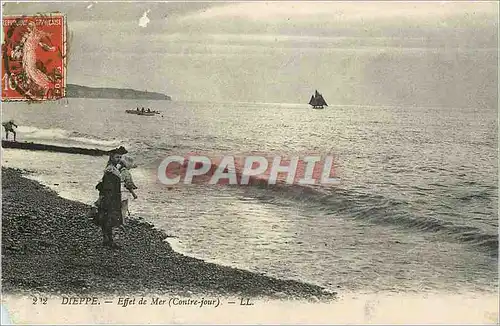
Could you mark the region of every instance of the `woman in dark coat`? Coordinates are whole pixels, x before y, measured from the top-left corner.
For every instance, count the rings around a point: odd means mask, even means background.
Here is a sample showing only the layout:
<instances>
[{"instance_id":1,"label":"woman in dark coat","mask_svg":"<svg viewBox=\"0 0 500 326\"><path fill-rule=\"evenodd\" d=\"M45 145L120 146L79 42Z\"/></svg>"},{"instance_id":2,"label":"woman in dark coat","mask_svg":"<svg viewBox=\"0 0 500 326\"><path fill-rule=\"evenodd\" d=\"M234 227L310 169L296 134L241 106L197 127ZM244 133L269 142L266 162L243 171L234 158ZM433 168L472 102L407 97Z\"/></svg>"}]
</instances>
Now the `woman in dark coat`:
<instances>
[{"instance_id":1,"label":"woman in dark coat","mask_svg":"<svg viewBox=\"0 0 500 326\"><path fill-rule=\"evenodd\" d=\"M100 187L100 201L98 205L98 218L102 228L103 238L103 245L113 248L118 248L120 247L113 242L112 232L112 228L123 224L123 220L121 206L121 183L120 172L117 167L117 166L121 159L121 155L119 152L111 153Z\"/></svg>"}]
</instances>

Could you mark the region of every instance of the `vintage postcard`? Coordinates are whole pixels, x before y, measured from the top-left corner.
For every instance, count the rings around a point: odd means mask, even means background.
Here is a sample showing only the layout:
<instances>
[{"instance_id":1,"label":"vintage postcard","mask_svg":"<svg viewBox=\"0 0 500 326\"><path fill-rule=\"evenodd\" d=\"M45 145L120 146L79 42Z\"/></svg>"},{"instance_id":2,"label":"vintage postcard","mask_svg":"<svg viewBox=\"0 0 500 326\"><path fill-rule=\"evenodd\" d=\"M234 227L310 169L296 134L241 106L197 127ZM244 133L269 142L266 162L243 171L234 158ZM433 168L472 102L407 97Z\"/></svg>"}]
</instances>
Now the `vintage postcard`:
<instances>
[{"instance_id":1,"label":"vintage postcard","mask_svg":"<svg viewBox=\"0 0 500 326\"><path fill-rule=\"evenodd\" d=\"M498 324L498 2L458 1L397 2L393 1L107 2L36 2L2 1L2 93L1 324L431 324Z\"/></svg>"}]
</instances>

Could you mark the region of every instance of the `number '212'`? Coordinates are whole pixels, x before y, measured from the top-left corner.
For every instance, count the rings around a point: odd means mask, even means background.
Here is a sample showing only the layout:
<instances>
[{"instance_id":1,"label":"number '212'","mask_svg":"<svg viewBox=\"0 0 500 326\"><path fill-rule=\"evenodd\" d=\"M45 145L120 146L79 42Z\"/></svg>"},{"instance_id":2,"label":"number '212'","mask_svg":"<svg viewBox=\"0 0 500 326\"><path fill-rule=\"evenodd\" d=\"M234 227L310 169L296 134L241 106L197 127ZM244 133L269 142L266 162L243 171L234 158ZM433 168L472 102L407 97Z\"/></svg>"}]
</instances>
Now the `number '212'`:
<instances>
[{"instance_id":1,"label":"number '212'","mask_svg":"<svg viewBox=\"0 0 500 326\"><path fill-rule=\"evenodd\" d=\"M39 304L43 304L46 305L47 303L47 298L41 298L43 297L38 298L36 297L32 297L33 301L33 305Z\"/></svg>"}]
</instances>

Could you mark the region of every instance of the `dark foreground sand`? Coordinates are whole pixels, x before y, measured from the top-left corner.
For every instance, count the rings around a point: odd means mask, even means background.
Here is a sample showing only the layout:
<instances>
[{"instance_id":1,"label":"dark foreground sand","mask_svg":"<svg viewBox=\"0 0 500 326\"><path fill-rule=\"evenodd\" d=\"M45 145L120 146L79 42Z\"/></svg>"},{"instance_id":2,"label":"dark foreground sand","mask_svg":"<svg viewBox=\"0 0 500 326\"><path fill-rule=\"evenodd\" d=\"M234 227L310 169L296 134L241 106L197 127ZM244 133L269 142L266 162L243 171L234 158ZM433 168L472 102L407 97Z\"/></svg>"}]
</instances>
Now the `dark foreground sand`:
<instances>
[{"instance_id":1,"label":"dark foreground sand","mask_svg":"<svg viewBox=\"0 0 500 326\"><path fill-rule=\"evenodd\" d=\"M100 230L85 217L89 207L85 204L64 199L51 190L35 181L22 177L22 171L2 167L2 285L4 293L40 292L50 294L122 294L145 293L172 293L180 295L212 294L234 296L331 300L336 296L324 292L320 287L292 281L280 280L245 271L213 264L178 254L164 240L167 236L148 223L132 221L125 230L118 233L116 239L123 249L115 250L102 247Z\"/></svg>"}]
</instances>

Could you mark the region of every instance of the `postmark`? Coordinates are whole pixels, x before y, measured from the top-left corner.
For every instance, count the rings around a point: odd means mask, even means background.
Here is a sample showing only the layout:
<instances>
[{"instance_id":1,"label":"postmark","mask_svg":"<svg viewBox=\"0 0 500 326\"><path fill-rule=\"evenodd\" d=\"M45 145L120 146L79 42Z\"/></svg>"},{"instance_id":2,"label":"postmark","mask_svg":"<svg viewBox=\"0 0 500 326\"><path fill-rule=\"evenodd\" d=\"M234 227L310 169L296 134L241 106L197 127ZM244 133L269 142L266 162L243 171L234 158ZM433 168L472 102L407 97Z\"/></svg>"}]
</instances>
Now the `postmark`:
<instances>
[{"instance_id":1,"label":"postmark","mask_svg":"<svg viewBox=\"0 0 500 326\"><path fill-rule=\"evenodd\" d=\"M66 20L64 15L60 13L51 13L49 14L6 16L2 18L2 35L3 39L2 50L2 101L39 101L60 99L65 96L66 74Z\"/></svg>"}]
</instances>

